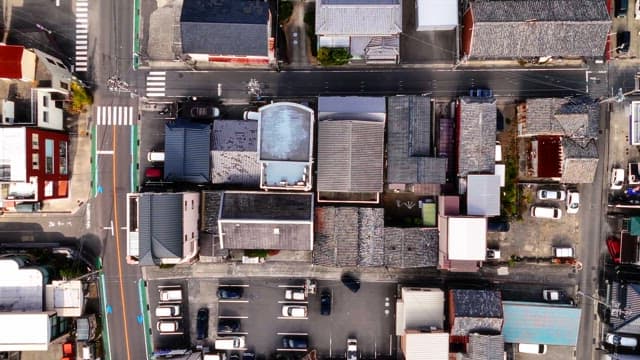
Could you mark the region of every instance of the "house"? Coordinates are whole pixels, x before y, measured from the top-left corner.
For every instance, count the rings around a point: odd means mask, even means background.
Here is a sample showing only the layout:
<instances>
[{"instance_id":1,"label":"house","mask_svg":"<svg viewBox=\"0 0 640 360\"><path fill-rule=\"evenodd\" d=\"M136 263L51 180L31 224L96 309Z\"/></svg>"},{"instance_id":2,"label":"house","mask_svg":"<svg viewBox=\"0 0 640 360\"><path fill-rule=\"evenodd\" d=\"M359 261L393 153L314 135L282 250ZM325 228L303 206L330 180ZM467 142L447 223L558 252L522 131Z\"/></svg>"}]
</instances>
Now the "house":
<instances>
[{"instance_id":1,"label":"house","mask_svg":"<svg viewBox=\"0 0 640 360\"><path fill-rule=\"evenodd\" d=\"M260 178L260 188L267 190L287 190L310 191L312 186L311 177L312 169L314 111L307 106L288 102L279 102L260 107L257 115L258 121L258 158L261 167Z\"/></svg>"},{"instance_id":2,"label":"house","mask_svg":"<svg viewBox=\"0 0 640 360\"><path fill-rule=\"evenodd\" d=\"M497 111L495 99L492 97L487 98L466 96L459 98L457 106L458 139L457 170L458 176L463 177L469 174L482 173L493 174L495 167L495 151Z\"/></svg>"},{"instance_id":3,"label":"house","mask_svg":"<svg viewBox=\"0 0 640 360\"><path fill-rule=\"evenodd\" d=\"M468 175L466 187L467 187L467 214L472 215L487 216L487 217L500 215L500 176L496 175Z\"/></svg>"},{"instance_id":4,"label":"house","mask_svg":"<svg viewBox=\"0 0 640 360\"><path fill-rule=\"evenodd\" d=\"M578 336L580 331L581 309L570 305L542 303L535 303L512 301L503 301L504 321L502 332L505 342L512 343L525 343L570 346L577 346Z\"/></svg>"},{"instance_id":5,"label":"house","mask_svg":"<svg viewBox=\"0 0 640 360\"><path fill-rule=\"evenodd\" d=\"M164 150L165 154L164 169L164 180L169 181L199 183L205 183L210 182L211 171L210 164L211 128L209 124L194 123L182 121L165 124L165 141Z\"/></svg>"},{"instance_id":6,"label":"house","mask_svg":"<svg viewBox=\"0 0 640 360\"><path fill-rule=\"evenodd\" d=\"M17 202L39 202L44 200L64 198L68 197L70 172L69 163L69 135L64 133L32 127L0 127L0 187L2 188L4 208L13 208Z\"/></svg>"},{"instance_id":7,"label":"house","mask_svg":"<svg viewBox=\"0 0 640 360\"><path fill-rule=\"evenodd\" d=\"M222 195L218 223L220 245L222 249L247 249L309 251L313 250L313 229L314 225L313 206L313 193L254 192L225 191Z\"/></svg>"},{"instance_id":8,"label":"house","mask_svg":"<svg viewBox=\"0 0 640 360\"><path fill-rule=\"evenodd\" d=\"M215 120L213 123L212 138L211 165L212 171L211 180L213 184L237 185L241 187L258 188L260 181L260 165L258 161L257 142L258 122L251 120Z\"/></svg>"},{"instance_id":9,"label":"house","mask_svg":"<svg viewBox=\"0 0 640 360\"><path fill-rule=\"evenodd\" d=\"M388 114L387 139L387 182L394 188L404 188L413 184L442 184L446 183L448 161L446 152L442 158L434 151L435 145L433 139L431 116L431 98L422 96L394 96L387 99Z\"/></svg>"},{"instance_id":10,"label":"house","mask_svg":"<svg viewBox=\"0 0 640 360\"><path fill-rule=\"evenodd\" d=\"M517 106L518 137L523 139L526 155L526 171L519 176L524 180L535 180L558 181L562 183L591 183L594 178L598 160L598 155L596 142L598 135L600 111L598 103L591 99L585 98L542 98L538 99L529 99Z\"/></svg>"},{"instance_id":11,"label":"house","mask_svg":"<svg viewBox=\"0 0 640 360\"><path fill-rule=\"evenodd\" d=\"M267 64L274 59L274 39L271 33L272 25L272 19L268 2L256 0L218 0L212 1L184 0L180 20L182 53L197 61L212 62L227 62L245 64Z\"/></svg>"},{"instance_id":12,"label":"house","mask_svg":"<svg viewBox=\"0 0 640 360\"><path fill-rule=\"evenodd\" d=\"M385 254L385 266L396 268L413 268L434 267L437 265L438 253L438 228L414 228L384 227L385 244L384 252Z\"/></svg>"},{"instance_id":13,"label":"house","mask_svg":"<svg viewBox=\"0 0 640 360\"><path fill-rule=\"evenodd\" d=\"M465 360L500 360L504 359L505 347L504 335L498 334L470 333L468 337L467 350L466 354L461 358Z\"/></svg>"},{"instance_id":14,"label":"house","mask_svg":"<svg viewBox=\"0 0 640 360\"><path fill-rule=\"evenodd\" d=\"M200 206L200 194L193 192L184 192L180 193L127 193L127 263L133 264L148 265L179 264L192 262L198 253L198 242L199 238L198 217Z\"/></svg>"},{"instance_id":15,"label":"house","mask_svg":"<svg viewBox=\"0 0 640 360\"><path fill-rule=\"evenodd\" d=\"M18 257L0 258L0 315L0 323L4 324L0 328L0 351L47 351L50 344L65 336L71 329L72 317L80 316L84 308L84 295L81 281L55 281L49 284L49 272L43 267L37 266L27 267L23 259Z\"/></svg>"},{"instance_id":16,"label":"house","mask_svg":"<svg viewBox=\"0 0 640 360\"><path fill-rule=\"evenodd\" d=\"M606 2L598 0L477 0L469 3L468 8L463 11L461 38L463 57L471 59L512 59L546 57L589 58L604 56L611 21Z\"/></svg>"},{"instance_id":17,"label":"house","mask_svg":"<svg viewBox=\"0 0 640 360\"><path fill-rule=\"evenodd\" d=\"M611 310L609 320L612 332L626 333L629 334L640 335L640 284L636 284L625 281L614 281L610 283L609 287L611 294L611 298L610 306Z\"/></svg>"},{"instance_id":18,"label":"house","mask_svg":"<svg viewBox=\"0 0 640 360\"><path fill-rule=\"evenodd\" d=\"M347 48L354 60L369 63L399 63L399 36L402 31L402 0L317 0L316 4L315 31L318 37L318 46L330 48Z\"/></svg>"},{"instance_id":19,"label":"house","mask_svg":"<svg viewBox=\"0 0 640 360\"><path fill-rule=\"evenodd\" d=\"M318 202L375 203L379 202L380 194L383 190L384 134L386 111L385 99L381 97L319 97L318 102L319 121L318 126L318 169L317 174Z\"/></svg>"},{"instance_id":20,"label":"house","mask_svg":"<svg viewBox=\"0 0 640 360\"><path fill-rule=\"evenodd\" d=\"M400 337L400 347L406 360L421 360L425 359L444 360L449 359L449 334L444 331L444 291L434 288L416 288L404 287L400 290L401 295L396 302L396 335Z\"/></svg>"},{"instance_id":21,"label":"house","mask_svg":"<svg viewBox=\"0 0 640 360\"><path fill-rule=\"evenodd\" d=\"M458 25L458 0L416 0L416 18L415 22L417 31L451 30L456 28Z\"/></svg>"},{"instance_id":22,"label":"house","mask_svg":"<svg viewBox=\"0 0 640 360\"><path fill-rule=\"evenodd\" d=\"M500 291L486 290L458 289L453 289L448 291L448 305L450 333L452 337L452 342L459 342L466 343L467 338L470 334L480 332L498 334L502 331L503 323L503 304ZM508 341L505 336L505 341L510 342Z\"/></svg>"}]
</instances>

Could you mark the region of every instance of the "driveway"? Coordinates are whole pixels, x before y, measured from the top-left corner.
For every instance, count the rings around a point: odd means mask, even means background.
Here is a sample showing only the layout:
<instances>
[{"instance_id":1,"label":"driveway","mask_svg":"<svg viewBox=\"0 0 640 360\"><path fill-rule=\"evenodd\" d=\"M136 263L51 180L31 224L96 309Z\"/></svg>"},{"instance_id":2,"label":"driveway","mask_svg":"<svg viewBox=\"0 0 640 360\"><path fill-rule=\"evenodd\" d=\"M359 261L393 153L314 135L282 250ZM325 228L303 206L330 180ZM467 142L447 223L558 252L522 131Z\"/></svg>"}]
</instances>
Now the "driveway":
<instances>
[{"instance_id":1,"label":"driveway","mask_svg":"<svg viewBox=\"0 0 640 360\"><path fill-rule=\"evenodd\" d=\"M287 47L288 57L290 65L309 65L310 53L311 53L310 42L308 38L304 21L305 11L307 4L303 1L294 1L294 6L292 14L284 26L285 35L287 43ZM309 6L314 6L312 2Z\"/></svg>"}]
</instances>

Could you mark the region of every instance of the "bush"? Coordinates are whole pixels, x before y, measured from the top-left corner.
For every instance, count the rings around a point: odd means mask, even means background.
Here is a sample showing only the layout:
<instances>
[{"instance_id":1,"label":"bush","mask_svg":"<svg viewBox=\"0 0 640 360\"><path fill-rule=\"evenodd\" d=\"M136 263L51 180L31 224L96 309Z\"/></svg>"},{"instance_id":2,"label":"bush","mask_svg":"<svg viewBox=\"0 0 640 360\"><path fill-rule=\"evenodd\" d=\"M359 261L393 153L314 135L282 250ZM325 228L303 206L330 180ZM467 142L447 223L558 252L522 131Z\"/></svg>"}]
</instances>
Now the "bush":
<instances>
[{"instance_id":1,"label":"bush","mask_svg":"<svg viewBox=\"0 0 640 360\"><path fill-rule=\"evenodd\" d=\"M255 257L262 258L266 258L268 254L268 251L266 250L261 250L255 249L253 250L244 250L244 255L248 257Z\"/></svg>"},{"instance_id":2,"label":"bush","mask_svg":"<svg viewBox=\"0 0 640 360\"><path fill-rule=\"evenodd\" d=\"M292 2L283 0L279 2L279 7L278 11L279 19L280 24L283 24L287 22L287 20L291 17L293 10L293 6Z\"/></svg>"},{"instance_id":3,"label":"bush","mask_svg":"<svg viewBox=\"0 0 640 360\"><path fill-rule=\"evenodd\" d=\"M330 48L322 47L318 50L318 54L317 58L320 64L327 66L328 65L342 65L347 64L351 56L347 48Z\"/></svg>"},{"instance_id":4,"label":"bush","mask_svg":"<svg viewBox=\"0 0 640 360\"><path fill-rule=\"evenodd\" d=\"M89 93L81 84L75 81L71 81L71 103L70 107L68 111L74 114L78 114L86 111L86 108L92 104L93 102L92 96Z\"/></svg>"}]
</instances>

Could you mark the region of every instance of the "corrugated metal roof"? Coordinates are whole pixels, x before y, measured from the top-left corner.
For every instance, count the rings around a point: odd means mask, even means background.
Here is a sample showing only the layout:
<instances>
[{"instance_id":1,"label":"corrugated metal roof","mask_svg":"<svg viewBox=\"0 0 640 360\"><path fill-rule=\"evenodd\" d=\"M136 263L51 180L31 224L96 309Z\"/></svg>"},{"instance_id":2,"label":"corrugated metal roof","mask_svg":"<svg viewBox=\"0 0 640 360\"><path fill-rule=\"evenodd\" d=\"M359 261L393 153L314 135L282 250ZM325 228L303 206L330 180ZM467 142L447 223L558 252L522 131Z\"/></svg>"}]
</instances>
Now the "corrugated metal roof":
<instances>
[{"instance_id":1,"label":"corrugated metal roof","mask_svg":"<svg viewBox=\"0 0 640 360\"><path fill-rule=\"evenodd\" d=\"M337 120L320 121L318 127L318 181L317 185L319 191L367 192L382 192L383 185L384 122Z\"/></svg>"},{"instance_id":2,"label":"corrugated metal roof","mask_svg":"<svg viewBox=\"0 0 640 360\"><path fill-rule=\"evenodd\" d=\"M182 122L177 122L173 124L168 123L165 127L165 149L164 176L166 181L179 181L197 183L210 182L210 155L211 133L211 126L206 124L201 124Z\"/></svg>"},{"instance_id":3,"label":"corrugated metal roof","mask_svg":"<svg viewBox=\"0 0 640 360\"><path fill-rule=\"evenodd\" d=\"M509 343L527 343L553 345L576 346L577 344L580 326L581 309L570 306L564 306L540 303L532 303L509 301L503 301L504 321L504 325L502 331L505 341Z\"/></svg>"},{"instance_id":4,"label":"corrugated metal roof","mask_svg":"<svg viewBox=\"0 0 640 360\"><path fill-rule=\"evenodd\" d=\"M139 244L140 248L139 253L141 265L155 265L159 259L172 258L177 258L181 259L183 255L182 237L183 233L183 216L182 203L183 195L180 193L141 193L138 202L138 210Z\"/></svg>"},{"instance_id":5,"label":"corrugated metal roof","mask_svg":"<svg viewBox=\"0 0 640 360\"><path fill-rule=\"evenodd\" d=\"M318 97L318 120L358 120L383 121L386 113L386 102L384 97L343 96L345 97L336 96Z\"/></svg>"},{"instance_id":6,"label":"corrugated metal roof","mask_svg":"<svg viewBox=\"0 0 640 360\"><path fill-rule=\"evenodd\" d=\"M469 175L467 178L467 214L471 215L492 216L500 215L500 176L496 175Z\"/></svg>"},{"instance_id":7,"label":"corrugated metal roof","mask_svg":"<svg viewBox=\"0 0 640 360\"><path fill-rule=\"evenodd\" d=\"M425 333L416 332L414 333L406 334L402 340L404 343L404 356L406 360L449 360L449 334L445 332Z\"/></svg>"},{"instance_id":8,"label":"corrugated metal roof","mask_svg":"<svg viewBox=\"0 0 640 360\"><path fill-rule=\"evenodd\" d=\"M0 45L0 78L15 79L21 79L23 75L22 74L22 55L24 50L24 46L4 45Z\"/></svg>"},{"instance_id":9,"label":"corrugated metal roof","mask_svg":"<svg viewBox=\"0 0 640 360\"><path fill-rule=\"evenodd\" d=\"M400 2L395 2L392 4L382 4L378 1L362 1L355 4L335 3L335 1L318 0L316 3L316 23L315 21L316 32L319 36L328 35L391 35L400 33L402 30L402 6Z\"/></svg>"}]
</instances>

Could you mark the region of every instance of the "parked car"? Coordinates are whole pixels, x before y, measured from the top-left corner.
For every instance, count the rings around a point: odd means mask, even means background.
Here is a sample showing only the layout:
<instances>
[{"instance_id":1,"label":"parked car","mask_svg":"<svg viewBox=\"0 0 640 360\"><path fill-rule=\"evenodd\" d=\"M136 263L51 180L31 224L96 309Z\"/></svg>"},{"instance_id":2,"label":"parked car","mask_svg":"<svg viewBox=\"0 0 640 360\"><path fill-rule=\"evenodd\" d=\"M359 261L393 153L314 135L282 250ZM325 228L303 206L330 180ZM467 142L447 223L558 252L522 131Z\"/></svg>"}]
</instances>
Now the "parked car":
<instances>
[{"instance_id":1,"label":"parked car","mask_svg":"<svg viewBox=\"0 0 640 360\"><path fill-rule=\"evenodd\" d=\"M610 189L613 190L619 190L623 188L625 175L625 170L621 168L615 168L613 169L612 170L611 181L611 185Z\"/></svg>"},{"instance_id":2,"label":"parked car","mask_svg":"<svg viewBox=\"0 0 640 360\"><path fill-rule=\"evenodd\" d=\"M162 168L154 167L150 167L145 170L145 178L148 180L154 181L161 180L162 178Z\"/></svg>"},{"instance_id":3,"label":"parked car","mask_svg":"<svg viewBox=\"0 0 640 360\"><path fill-rule=\"evenodd\" d=\"M635 337L620 335L621 334L608 333L605 339L606 343L616 346L621 346L625 347L634 348L637 346L637 340Z\"/></svg>"},{"instance_id":4,"label":"parked car","mask_svg":"<svg viewBox=\"0 0 640 360\"><path fill-rule=\"evenodd\" d=\"M155 163L164 162L165 158L165 153L160 151L151 151L147 153L147 161L151 163Z\"/></svg>"},{"instance_id":5,"label":"parked car","mask_svg":"<svg viewBox=\"0 0 640 360\"><path fill-rule=\"evenodd\" d=\"M624 31L620 32L617 32L616 37L616 52L619 53L626 53L629 51L631 38L630 33L629 31Z\"/></svg>"},{"instance_id":6,"label":"parked car","mask_svg":"<svg viewBox=\"0 0 640 360\"><path fill-rule=\"evenodd\" d=\"M360 281L354 274L348 273L344 273L341 277L341 282L350 290L355 293L360 289Z\"/></svg>"},{"instance_id":7,"label":"parked car","mask_svg":"<svg viewBox=\"0 0 640 360\"><path fill-rule=\"evenodd\" d=\"M575 214L579 212L580 194L575 190L569 190L567 191L567 195L566 210L567 214Z\"/></svg>"},{"instance_id":8,"label":"parked car","mask_svg":"<svg viewBox=\"0 0 640 360\"><path fill-rule=\"evenodd\" d=\"M609 253L612 258L612 260L615 264L619 264L621 261L621 256L620 258L621 252L620 253L621 245L620 239L614 236L609 236L606 240L607 248Z\"/></svg>"},{"instance_id":9,"label":"parked car","mask_svg":"<svg viewBox=\"0 0 640 360\"><path fill-rule=\"evenodd\" d=\"M219 287L217 293L217 298L227 300L232 299L239 299L242 297L243 293L243 288L241 287Z\"/></svg>"},{"instance_id":10,"label":"parked car","mask_svg":"<svg viewBox=\"0 0 640 360\"><path fill-rule=\"evenodd\" d=\"M615 0L615 7L614 11L615 17L626 17L627 12L628 8L628 0Z\"/></svg>"},{"instance_id":11,"label":"parked car","mask_svg":"<svg viewBox=\"0 0 640 360\"><path fill-rule=\"evenodd\" d=\"M565 192L561 190L556 190L542 189L537 192L538 199L543 200L558 200L560 201L565 200L565 196L566 196Z\"/></svg>"},{"instance_id":12,"label":"parked car","mask_svg":"<svg viewBox=\"0 0 640 360\"><path fill-rule=\"evenodd\" d=\"M241 349L245 347L246 341L245 336L236 336L232 337L227 337L219 338L215 340L214 345L215 349L220 350L230 350Z\"/></svg>"},{"instance_id":13,"label":"parked car","mask_svg":"<svg viewBox=\"0 0 640 360\"><path fill-rule=\"evenodd\" d=\"M532 206L530 213L532 217L534 217L559 220L562 216L562 211L558 207L536 206Z\"/></svg>"},{"instance_id":14,"label":"parked car","mask_svg":"<svg viewBox=\"0 0 640 360\"><path fill-rule=\"evenodd\" d=\"M155 312L155 316L158 317L177 317L181 315L180 306L181 305L168 305L164 306L160 306L156 307Z\"/></svg>"},{"instance_id":15,"label":"parked car","mask_svg":"<svg viewBox=\"0 0 640 360\"><path fill-rule=\"evenodd\" d=\"M296 317L303 318L307 316L307 306L303 305L283 305L282 308L282 316L285 317Z\"/></svg>"},{"instance_id":16,"label":"parked car","mask_svg":"<svg viewBox=\"0 0 640 360\"><path fill-rule=\"evenodd\" d=\"M180 325L178 321L176 320L160 320L158 321L157 322L157 329L160 334L167 333L174 333L179 331L180 329Z\"/></svg>"},{"instance_id":17,"label":"parked car","mask_svg":"<svg viewBox=\"0 0 640 360\"><path fill-rule=\"evenodd\" d=\"M211 106L207 106L203 105L201 106L195 106L191 108L190 113L191 118L196 119L211 119L216 118L220 116L220 111L217 107Z\"/></svg>"},{"instance_id":18,"label":"parked car","mask_svg":"<svg viewBox=\"0 0 640 360\"><path fill-rule=\"evenodd\" d=\"M542 293L543 299L548 302L557 302L561 300L562 298L562 293L560 290L548 289L544 289Z\"/></svg>"},{"instance_id":19,"label":"parked car","mask_svg":"<svg viewBox=\"0 0 640 360\"><path fill-rule=\"evenodd\" d=\"M575 257L575 252L573 248L569 247L558 246L552 248L553 252L553 256L557 258L571 258Z\"/></svg>"},{"instance_id":20,"label":"parked car","mask_svg":"<svg viewBox=\"0 0 640 360\"><path fill-rule=\"evenodd\" d=\"M530 344L520 343L522 344L518 344L518 353L539 354L546 354L547 350L547 345L543 344Z\"/></svg>"},{"instance_id":21,"label":"parked car","mask_svg":"<svg viewBox=\"0 0 640 360\"><path fill-rule=\"evenodd\" d=\"M307 337L303 336L283 336L282 339L282 347L285 349L305 349L309 346L308 345Z\"/></svg>"},{"instance_id":22,"label":"parked car","mask_svg":"<svg viewBox=\"0 0 640 360\"><path fill-rule=\"evenodd\" d=\"M487 224L487 231L492 232L508 232L510 229L510 225L509 221L505 218L501 217L493 217L488 219Z\"/></svg>"},{"instance_id":23,"label":"parked car","mask_svg":"<svg viewBox=\"0 0 640 360\"><path fill-rule=\"evenodd\" d=\"M197 340L202 340L208 337L209 310L206 308L200 308L197 313L196 325L197 331Z\"/></svg>"},{"instance_id":24,"label":"parked car","mask_svg":"<svg viewBox=\"0 0 640 360\"><path fill-rule=\"evenodd\" d=\"M164 288L159 290L159 294L160 302L163 303L172 303L181 302L182 300L182 290L179 288Z\"/></svg>"},{"instance_id":25,"label":"parked car","mask_svg":"<svg viewBox=\"0 0 640 360\"><path fill-rule=\"evenodd\" d=\"M347 341L347 349L346 360L357 360L358 358L358 352L357 339L353 338L349 338Z\"/></svg>"},{"instance_id":26,"label":"parked car","mask_svg":"<svg viewBox=\"0 0 640 360\"><path fill-rule=\"evenodd\" d=\"M285 292L285 300L303 301L306 300L306 294L304 289L286 289Z\"/></svg>"},{"instance_id":27,"label":"parked car","mask_svg":"<svg viewBox=\"0 0 640 360\"><path fill-rule=\"evenodd\" d=\"M321 306L320 311L321 315L323 315L327 316L331 314L331 310L332 300L331 292L327 289L326 289L322 291L320 299Z\"/></svg>"},{"instance_id":28,"label":"parked car","mask_svg":"<svg viewBox=\"0 0 640 360\"><path fill-rule=\"evenodd\" d=\"M489 260L500 260L501 258L501 252L499 249L495 249L487 248L486 251L486 259Z\"/></svg>"},{"instance_id":29,"label":"parked car","mask_svg":"<svg viewBox=\"0 0 640 360\"><path fill-rule=\"evenodd\" d=\"M240 320L238 319L230 319L222 318L224 319L220 319L219 318L217 330L218 328L218 333L232 333L239 332L240 330Z\"/></svg>"}]
</instances>

